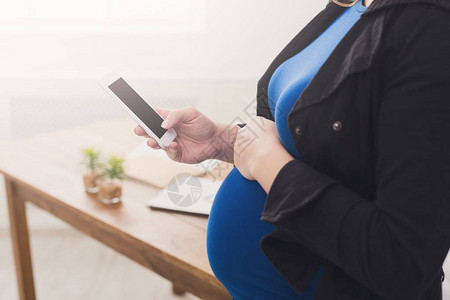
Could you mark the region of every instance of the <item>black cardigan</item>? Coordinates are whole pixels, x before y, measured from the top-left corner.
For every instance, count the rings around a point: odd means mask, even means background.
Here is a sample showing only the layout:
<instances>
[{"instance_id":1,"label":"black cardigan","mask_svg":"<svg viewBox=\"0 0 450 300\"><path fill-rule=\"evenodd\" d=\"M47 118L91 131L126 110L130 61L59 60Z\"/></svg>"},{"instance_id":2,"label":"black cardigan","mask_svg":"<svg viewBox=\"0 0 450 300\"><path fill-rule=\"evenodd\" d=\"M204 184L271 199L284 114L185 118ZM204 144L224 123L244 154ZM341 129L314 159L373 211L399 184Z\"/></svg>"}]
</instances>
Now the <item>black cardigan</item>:
<instances>
[{"instance_id":1,"label":"black cardigan","mask_svg":"<svg viewBox=\"0 0 450 300\"><path fill-rule=\"evenodd\" d=\"M341 42L301 95L289 114L289 127L302 161L292 160L279 172L268 195L261 220L277 225L276 230L261 240L261 248L271 262L299 293L303 290L319 264L323 264L323 273L318 285L315 299L408 299L441 300L441 267L450 247L450 0L375 0ZM267 97L267 87L271 76L279 65L306 47L343 12L343 8L331 3L293 39L274 61L258 84L257 114L272 120Z\"/></svg>"}]
</instances>

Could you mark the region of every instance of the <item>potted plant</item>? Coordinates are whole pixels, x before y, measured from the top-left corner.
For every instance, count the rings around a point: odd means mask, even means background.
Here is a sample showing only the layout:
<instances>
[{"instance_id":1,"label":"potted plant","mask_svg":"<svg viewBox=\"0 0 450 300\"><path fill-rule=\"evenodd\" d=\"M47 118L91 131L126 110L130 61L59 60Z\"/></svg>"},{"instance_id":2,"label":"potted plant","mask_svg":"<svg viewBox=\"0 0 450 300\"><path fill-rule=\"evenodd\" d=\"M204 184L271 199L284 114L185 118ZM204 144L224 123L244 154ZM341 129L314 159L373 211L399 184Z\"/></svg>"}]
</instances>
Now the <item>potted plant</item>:
<instances>
[{"instance_id":1,"label":"potted plant","mask_svg":"<svg viewBox=\"0 0 450 300\"><path fill-rule=\"evenodd\" d=\"M86 192L94 194L98 192L98 188L96 183L97 179L101 177L102 173L100 169L100 152L93 148L86 148L82 150L83 159L82 163L85 167L85 171L83 175L83 181L85 188Z\"/></svg>"},{"instance_id":2,"label":"potted plant","mask_svg":"<svg viewBox=\"0 0 450 300\"><path fill-rule=\"evenodd\" d=\"M101 166L103 173L103 177L98 182L99 191L98 192L98 196L99 200L106 204L115 204L121 202L122 190L122 182L125 178L125 174L123 165L124 159L120 158L116 156L111 156L107 162Z\"/></svg>"}]
</instances>

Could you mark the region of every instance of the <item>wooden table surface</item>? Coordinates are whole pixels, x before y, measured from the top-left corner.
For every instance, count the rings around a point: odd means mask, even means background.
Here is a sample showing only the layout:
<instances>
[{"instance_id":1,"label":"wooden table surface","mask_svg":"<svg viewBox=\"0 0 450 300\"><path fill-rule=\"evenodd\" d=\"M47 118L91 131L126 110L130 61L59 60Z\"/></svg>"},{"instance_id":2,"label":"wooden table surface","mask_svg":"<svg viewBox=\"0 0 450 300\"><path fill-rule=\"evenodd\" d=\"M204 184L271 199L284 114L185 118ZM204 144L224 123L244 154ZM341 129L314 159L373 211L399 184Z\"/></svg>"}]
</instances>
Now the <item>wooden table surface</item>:
<instances>
[{"instance_id":1,"label":"wooden table surface","mask_svg":"<svg viewBox=\"0 0 450 300\"><path fill-rule=\"evenodd\" d=\"M92 124L80 127L42 134L27 138L0 143L0 170L5 176L20 298L29 300L35 298L25 210L25 202L30 202L47 211L85 233L171 281L176 287L205 299L231 299L225 289L215 277L209 266L206 250L206 233L207 221L206 217L152 210L145 207L145 202L159 191L151 186L131 181L124 181L122 204L110 207L104 205L91 196L85 193L83 187L80 149L86 147L96 147L102 150L104 154L113 154L123 156L144 140L133 134L134 122L127 120L117 120L112 122Z\"/></svg>"}]
</instances>

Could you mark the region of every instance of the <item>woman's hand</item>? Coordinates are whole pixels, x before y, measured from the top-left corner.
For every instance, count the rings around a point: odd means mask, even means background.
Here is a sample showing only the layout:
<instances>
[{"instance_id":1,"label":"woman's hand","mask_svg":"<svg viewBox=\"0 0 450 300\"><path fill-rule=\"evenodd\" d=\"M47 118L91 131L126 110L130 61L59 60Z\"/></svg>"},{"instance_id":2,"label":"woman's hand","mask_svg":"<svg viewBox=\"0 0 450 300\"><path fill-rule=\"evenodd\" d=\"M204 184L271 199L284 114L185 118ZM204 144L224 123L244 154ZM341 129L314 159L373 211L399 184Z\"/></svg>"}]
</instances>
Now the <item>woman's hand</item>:
<instances>
[{"instance_id":1,"label":"woman's hand","mask_svg":"<svg viewBox=\"0 0 450 300\"><path fill-rule=\"evenodd\" d=\"M192 164L199 163L207 159L215 158L230 162L232 162L233 156L233 146L236 135L226 135L221 134L225 129L225 125L216 124L203 114L193 108L189 107L184 109L177 110L155 109L163 117L164 121L161 126L166 129L174 128L177 133L176 139L171 143L166 151L167 155L173 160L179 162ZM161 149L155 140L146 134L142 128L139 126L135 128L135 134L149 138L147 142L148 146L154 149Z\"/></svg>"},{"instance_id":2,"label":"woman's hand","mask_svg":"<svg viewBox=\"0 0 450 300\"><path fill-rule=\"evenodd\" d=\"M267 193L268 192L276 176L285 164L294 159L287 151L281 143L276 128L275 123L262 117L255 117L248 122L245 127L239 129L234 147L234 164L242 175L249 180L257 180Z\"/></svg>"}]
</instances>

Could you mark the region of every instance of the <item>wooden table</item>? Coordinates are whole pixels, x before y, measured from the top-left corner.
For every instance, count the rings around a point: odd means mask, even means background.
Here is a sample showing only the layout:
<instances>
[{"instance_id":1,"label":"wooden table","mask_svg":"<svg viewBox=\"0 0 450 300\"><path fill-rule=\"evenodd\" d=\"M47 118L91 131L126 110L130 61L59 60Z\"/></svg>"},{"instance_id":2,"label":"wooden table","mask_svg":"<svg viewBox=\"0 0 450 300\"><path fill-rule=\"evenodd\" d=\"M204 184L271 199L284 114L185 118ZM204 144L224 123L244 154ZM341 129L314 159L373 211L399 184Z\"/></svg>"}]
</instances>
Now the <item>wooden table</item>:
<instances>
[{"instance_id":1,"label":"wooden table","mask_svg":"<svg viewBox=\"0 0 450 300\"><path fill-rule=\"evenodd\" d=\"M133 135L134 122L127 120L120 120L106 123L101 123L43 134L28 138L0 143L0 171L5 177L11 229L20 299L32 300L36 298L35 294L25 202L30 202L43 209L88 235L107 245L145 267L159 274L172 282L176 290L186 291L205 299L231 299L225 289L215 277L209 266L206 250L206 234L207 218L205 217L151 210L144 206L147 200L159 191L151 186L131 181L126 181L123 188L124 192L122 205L110 207L106 206L84 192L80 164L80 149L89 146L99 147L106 154L124 155L144 140Z\"/></svg>"}]
</instances>

